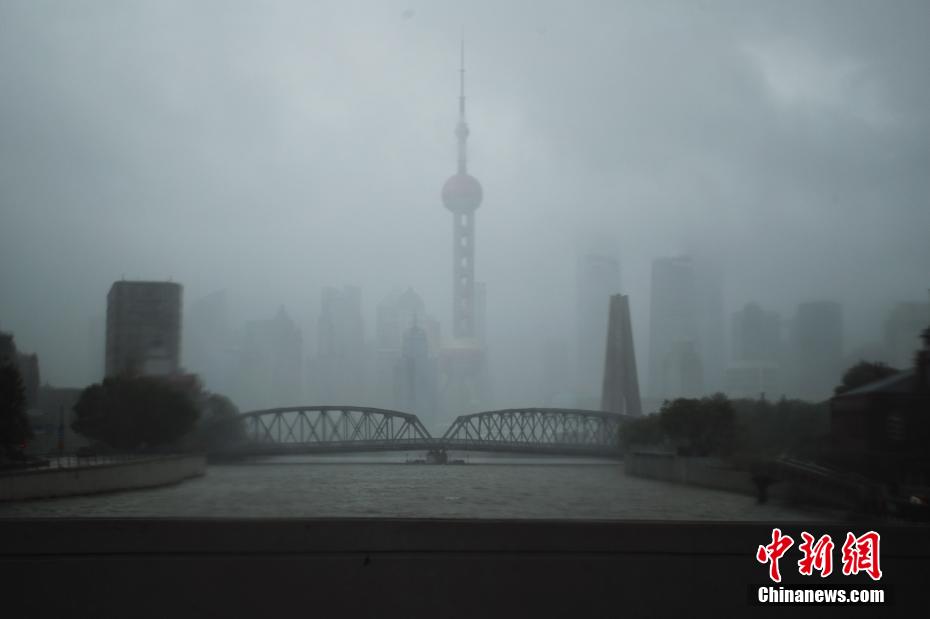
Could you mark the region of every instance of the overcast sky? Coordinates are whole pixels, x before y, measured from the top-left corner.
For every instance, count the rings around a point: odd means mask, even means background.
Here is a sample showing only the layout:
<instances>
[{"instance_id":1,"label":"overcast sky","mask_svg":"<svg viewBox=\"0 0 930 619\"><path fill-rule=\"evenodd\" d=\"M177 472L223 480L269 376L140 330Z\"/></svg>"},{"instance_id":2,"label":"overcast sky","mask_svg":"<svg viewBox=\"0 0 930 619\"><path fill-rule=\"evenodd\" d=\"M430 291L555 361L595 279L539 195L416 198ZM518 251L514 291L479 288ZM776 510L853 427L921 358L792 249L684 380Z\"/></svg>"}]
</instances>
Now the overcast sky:
<instances>
[{"instance_id":1,"label":"overcast sky","mask_svg":"<svg viewBox=\"0 0 930 619\"><path fill-rule=\"evenodd\" d=\"M311 345L322 285L361 285L366 316L373 321L375 304L394 286L414 286L448 331L451 298L451 216L441 205L438 190L454 169L458 47L462 26L466 31L470 170L484 185L485 198L477 216L477 280L488 282L488 321L498 368L539 352L534 338L573 338L574 270L577 255L594 250L619 257L625 293L630 293L641 377L647 351L650 261L655 257L693 251L722 267L728 313L752 300L789 318L800 300L837 299L845 305L849 346L880 337L880 319L891 302L926 299L930 273L930 2L872 1L415 2L67 1L0 1L0 329L14 332L20 349L38 352L44 379L57 384L82 384L89 354L88 321L105 312L105 294L116 278L182 281L187 303L218 289L230 290L236 319L271 317L282 303L304 329ZM534 376L514 373L530 390Z\"/></svg>"}]
</instances>

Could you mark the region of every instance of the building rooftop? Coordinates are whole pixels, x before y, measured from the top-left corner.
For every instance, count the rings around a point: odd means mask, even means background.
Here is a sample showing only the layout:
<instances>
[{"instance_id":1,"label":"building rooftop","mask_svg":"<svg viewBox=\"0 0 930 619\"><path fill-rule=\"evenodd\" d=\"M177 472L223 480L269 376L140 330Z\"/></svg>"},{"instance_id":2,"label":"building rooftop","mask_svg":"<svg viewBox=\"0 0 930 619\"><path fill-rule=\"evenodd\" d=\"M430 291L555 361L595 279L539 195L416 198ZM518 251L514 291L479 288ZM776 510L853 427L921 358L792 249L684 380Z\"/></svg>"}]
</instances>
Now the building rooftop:
<instances>
[{"instance_id":1,"label":"building rooftop","mask_svg":"<svg viewBox=\"0 0 930 619\"><path fill-rule=\"evenodd\" d=\"M917 389L916 374L912 368L911 370L903 371L888 377L867 384L845 392L834 397L836 399L880 393L893 393L897 394L912 393Z\"/></svg>"},{"instance_id":2,"label":"building rooftop","mask_svg":"<svg viewBox=\"0 0 930 619\"><path fill-rule=\"evenodd\" d=\"M165 281L155 281L133 280L121 280L113 282L111 288L124 287L147 286L181 287L181 284L177 282Z\"/></svg>"}]
</instances>

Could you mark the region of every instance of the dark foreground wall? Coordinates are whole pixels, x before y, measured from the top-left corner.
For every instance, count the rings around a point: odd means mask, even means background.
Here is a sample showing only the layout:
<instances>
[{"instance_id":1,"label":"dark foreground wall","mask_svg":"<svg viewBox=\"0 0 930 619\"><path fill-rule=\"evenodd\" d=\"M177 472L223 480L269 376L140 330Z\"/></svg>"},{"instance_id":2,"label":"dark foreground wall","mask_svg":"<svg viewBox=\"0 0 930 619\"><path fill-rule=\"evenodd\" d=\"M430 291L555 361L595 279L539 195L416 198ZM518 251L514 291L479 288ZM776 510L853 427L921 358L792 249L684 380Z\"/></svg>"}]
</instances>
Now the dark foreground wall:
<instances>
[{"instance_id":1,"label":"dark foreground wall","mask_svg":"<svg viewBox=\"0 0 930 619\"><path fill-rule=\"evenodd\" d=\"M924 616L930 594L930 527L882 526L880 563L885 575L880 583L893 599L885 607L754 607L749 605L747 586L767 583L767 568L754 561L756 546L770 542L771 526L780 526L798 541L781 562L785 582L821 583L820 578L797 576L798 545L801 529L816 534L830 533L838 544L833 554L839 572L840 546L848 529L860 535L868 525L701 524L702 523L564 522L564 521L442 521L442 520L0 520L0 583L3 583L4 617L642 617L642 616ZM866 578L839 575L826 580L842 584L877 586Z\"/></svg>"}]
</instances>

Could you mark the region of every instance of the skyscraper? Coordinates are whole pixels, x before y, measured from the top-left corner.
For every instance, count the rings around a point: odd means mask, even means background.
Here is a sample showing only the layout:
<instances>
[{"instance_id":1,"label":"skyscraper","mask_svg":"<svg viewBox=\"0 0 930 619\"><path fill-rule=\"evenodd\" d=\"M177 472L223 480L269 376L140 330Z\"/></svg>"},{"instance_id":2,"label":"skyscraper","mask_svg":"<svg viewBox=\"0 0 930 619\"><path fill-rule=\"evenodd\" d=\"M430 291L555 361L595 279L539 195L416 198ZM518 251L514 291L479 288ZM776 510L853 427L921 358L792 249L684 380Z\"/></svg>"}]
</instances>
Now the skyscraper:
<instances>
[{"instance_id":1,"label":"skyscraper","mask_svg":"<svg viewBox=\"0 0 930 619\"><path fill-rule=\"evenodd\" d=\"M432 433L438 429L436 425L440 417L438 407L438 363L430 354L427 332L415 322L404 333L401 354L395 366L395 380L396 398L399 410L416 414L421 421Z\"/></svg>"},{"instance_id":2,"label":"skyscraper","mask_svg":"<svg viewBox=\"0 0 930 619\"><path fill-rule=\"evenodd\" d=\"M182 288L180 284L168 282L118 281L113 284L107 297L106 354L106 376L124 373L155 375L177 374L180 366L181 328L181 306Z\"/></svg>"},{"instance_id":3,"label":"skyscraper","mask_svg":"<svg viewBox=\"0 0 930 619\"><path fill-rule=\"evenodd\" d=\"M99 312L87 320L88 349L88 355L84 375L84 383L89 384L100 382L105 372L106 350L106 321L105 312Z\"/></svg>"},{"instance_id":4,"label":"skyscraper","mask_svg":"<svg viewBox=\"0 0 930 619\"><path fill-rule=\"evenodd\" d=\"M691 397L703 394L703 373L699 351L699 311L693 261L689 257L658 258L653 262L650 313L649 396L655 400L678 397Z\"/></svg>"},{"instance_id":5,"label":"skyscraper","mask_svg":"<svg viewBox=\"0 0 930 619\"><path fill-rule=\"evenodd\" d=\"M199 375L204 385L211 391L225 392L230 386L230 380L234 362L232 351L232 337L229 321L227 293L224 289L207 295L191 303L187 315L184 340L185 364L189 370Z\"/></svg>"},{"instance_id":6,"label":"skyscraper","mask_svg":"<svg viewBox=\"0 0 930 619\"><path fill-rule=\"evenodd\" d=\"M475 314L475 337L482 349L487 351L487 335L486 331L487 327L486 314L487 288L486 283L482 282L475 282L474 310Z\"/></svg>"},{"instance_id":7,"label":"skyscraper","mask_svg":"<svg viewBox=\"0 0 930 619\"><path fill-rule=\"evenodd\" d=\"M799 304L794 325L793 343L794 347L794 360L796 365L798 394L801 398L811 400L822 400L832 395L834 387L840 383L843 371L843 330L842 309L839 303L830 301L819 301Z\"/></svg>"},{"instance_id":8,"label":"skyscraper","mask_svg":"<svg viewBox=\"0 0 930 619\"><path fill-rule=\"evenodd\" d=\"M697 260L695 265L696 277L696 293L698 300L698 352L703 372L703 393L719 392L725 388L727 363L726 334L727 326L724 305L723 277L714 264L705 258Z\"/></svg>"},{"instance_id":9,"label":"skyscraper","mask_svg":"<svg viewBox=\"0 0 930 619\"><path fill-rule=\"evenodd\" d=\"M741 310L733 314L731 325L731 345L730 362L727 369L727 393L733 397L758 397L764 393L770 395L781 394L783 389L780 363L782 356L781 329L781 320L777 313L764 310L756 303L749 303Z\"/></svg>"},{"instance_id":10,"label":"skyscraper","mask_svg":"<svg viewBox=\"0 0 930 619\"><path fill-rule=\"evenodd\" d=\"M540 370L539 385L536 392L542 397L541 404L548 407L565 408L573 408L578 406L575 387L574 364L569 342L560 338L548 337L539 343Z\"/></svg>"},{"instance_id":11,"label":"skyscraper","mask_svg":"<svg viewBox=\"0 0 930 619\"><path fill-rule=\"evenodd\" d=\"M392 290L377 306L376 315L374 361L374 401L376 406L403 409L403 402L399 399L396 384L396 369L401 358L404 345L404 334L414 322L426 334L428 350L438 351L441 343L440 324L430 317L421 296L412 288Z\"/></svg>"},{"instance_id":12,"label":"skyscraper","mask_svg":"<svg viewBox=\"0 0 930 619\"><path fill-rule=\"evenodd\" d=\"M240 346L236 381L232 391L237 404L241 409L266 408L277 406L293 406L303 402L303 341L301 331L281 306L273 319L246 322Z\"/></svg>"},{"instance_id":13,"label":"skyscraper","mask_svg":"<svg viewBox=\"0 0 930 619\"><path fill-rule=\"evenodd\" d=\"M314 380L316 384L315 397L323 403L359 404L367 398L365 339L365 331L361 308L361 290L356 287L346 287L342 290L332 287L327 287L322 290L321 310L318 320L317 356Z\"/></svg>"},{"instance_id":14,"label":"skyscraper","mask_svg":"<svg viewBox=\"0 0 930 619\"><path fill-rule=\"evenodd\" d=\"M378 305L376 311L376 321L375 334L376 348L380 350L392 350L399 351L402 346L402 340L404 332L415 321L426 331L429 342L430 348L434 350L438 348L440 344L439 323L428 317L426 306L421 296L412 288L392 290Z\"/></svg>"},{"instance_id":15,"label":"skyscraper","mask_svg":"<svg viewBox=\"0 0 930 619\"><path fill-rule=\"evenodd\" d=\"M733 314L731 328L731 359L738 361L775 361L779 358L781 346L781 322L777 313L765 310L755 303L748 303L740 310Z\"/></svg>"},{"instance_id":16,"label":"skyscraper","mask_svg":"<svg viewBox=\"0 0 930 619\"><path fill-rule=\"evenodd\" d=\"M694 341L690 340L678 340L673 343L668 353L664 356L661 371L663 379L664 398L672 399L679 398L695 398L704 395L704 368Z\"/></svg>"},{"instance_id":17,"label":"skyscraper","mask_svg":"<svg viewBox=\"0 0 930 619\"><path fill-rule=\"evenodd\" d=\"M606 340L606 356L604 364L603 384L601 410L640 416L642 412L630 316L629 300L627 296L618 294L610 296L609 311L609 319Z\"/></svg>"},{"instance_id":18,"label":"skyscraper","mask_svg":"<svg viewBox=\"0 0 930 619\"><path fill-rule=\"evenodd\" d=\"M884 333L885 347L888 353L891 365L900 369L905 369L913 366L915 350L920 346L920 335L930 322L930 304L917 302L903 302L896 305L889 313L884 323Z\"/></svg>"},{"instance_id":19,"label":"skyscraper","mask_svg":"<svg viewBox=\"0 0 930 619\"><path fill-rule=\"evenodd\" d=\"M461 49L459 117L455 133L457 140L457 171L444 184L441 194L444 205L453 215L453 278L452 343L443 350L443 391L452 415L472 411L483 404L487 391L487 377L484 351L476 330L475 255L475 213L483 198L483 190L477 179L467 172L467 142L469 131L465 118L465 92L464 41Z\"/></svg>"},{"instance_id":20,"label":"skyscraper","mask_svg":"<svg viewBox=\"0 0 930 619\"><path fill-rule=\"evenodd\" d=\"M620 267L617 260L609 256L593 254L588 254L581 257L578 262L576 276L576 352L577 364L576 379L577 405L583 408L596 408L600 396L604 378L605 346L608 324L608 314L612 296L620 291Z\"/></svg>"}]
</instances>

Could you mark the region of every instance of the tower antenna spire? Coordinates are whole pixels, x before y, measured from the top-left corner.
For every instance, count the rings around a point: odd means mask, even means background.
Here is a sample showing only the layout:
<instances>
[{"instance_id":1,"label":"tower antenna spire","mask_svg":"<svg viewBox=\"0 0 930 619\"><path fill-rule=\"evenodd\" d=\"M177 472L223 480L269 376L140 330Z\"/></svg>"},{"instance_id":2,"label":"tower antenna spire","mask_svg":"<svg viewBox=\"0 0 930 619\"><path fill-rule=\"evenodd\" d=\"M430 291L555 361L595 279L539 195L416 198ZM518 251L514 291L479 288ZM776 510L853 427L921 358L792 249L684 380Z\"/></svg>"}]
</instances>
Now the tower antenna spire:
<instances>
[{"instance_id":1,"label":"tower antenna spire","mask_svg":"<svg viewBox=\"0 0 930 619\"><path fill-rule=\"evenodd\" d=\"M465 113L465 51L464 28L463 26L462 32L460 52L460 120L464 123Z\"/></svg>"},{"instance_id":2,"label":"tower antenna spire","mask_svg":"<svg viewBox=\"0 0 930 619\"><path fill-rule=\"evenodd\" d=\"M460 80L459 119L456 129L458 160L458 171L461 175L467 172L467 149L466 144L469 132L465 117L465 52L464 27L463 27L460 50Z\"/></svg>"}]
</instances>

